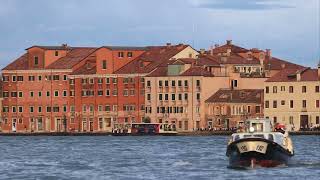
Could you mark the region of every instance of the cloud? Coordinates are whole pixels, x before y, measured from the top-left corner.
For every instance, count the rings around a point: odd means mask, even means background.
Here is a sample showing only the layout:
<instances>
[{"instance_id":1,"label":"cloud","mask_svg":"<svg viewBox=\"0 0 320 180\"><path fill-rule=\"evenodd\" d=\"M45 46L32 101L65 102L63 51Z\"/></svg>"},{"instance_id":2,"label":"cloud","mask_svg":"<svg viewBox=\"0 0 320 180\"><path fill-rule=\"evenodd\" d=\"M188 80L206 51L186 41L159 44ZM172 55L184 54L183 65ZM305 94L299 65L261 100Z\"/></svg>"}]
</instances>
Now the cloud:
<instances>
[{"instance_id":1,"label":"cloud","mask_svg":"<svg viewBox=\"0 0 320 180\"><path fill-rule=\"evenodd\" d=\"M197 0L192 3L197 7L200 8L214 9L229 10L264 10L277 9L290 8L294 8L294 6L286 4L282 4L278 1L272 0L236 0L232 1L228 0L229 1L223 0L217 0L213 1L205 0Z\"/></svg>"}]
</instances>

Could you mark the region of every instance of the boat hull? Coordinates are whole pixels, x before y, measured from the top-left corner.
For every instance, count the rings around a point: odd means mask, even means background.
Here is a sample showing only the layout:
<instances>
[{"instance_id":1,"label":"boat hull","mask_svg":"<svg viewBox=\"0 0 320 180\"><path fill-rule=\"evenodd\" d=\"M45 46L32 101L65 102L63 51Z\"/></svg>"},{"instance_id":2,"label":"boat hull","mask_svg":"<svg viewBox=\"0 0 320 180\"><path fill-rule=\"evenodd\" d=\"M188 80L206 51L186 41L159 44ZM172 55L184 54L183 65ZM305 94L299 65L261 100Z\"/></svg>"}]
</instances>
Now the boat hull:
<instances>
[{"instance_id":1,"label":"boat hull","mask_svg":"<svg viewBox=\"0 0 320 180\"><path fill-rule=\"evenodd\" d=\"M264 139L258 138L247 138L245 139L241 139L237 141L233 142L228 146L226 155L229 157L229 166L235 168L240 168L269 167L275 167L281 165L286 165L289 163L290 159L293 155L293 154L275 142Z\"/></svg>"}]
</instances>

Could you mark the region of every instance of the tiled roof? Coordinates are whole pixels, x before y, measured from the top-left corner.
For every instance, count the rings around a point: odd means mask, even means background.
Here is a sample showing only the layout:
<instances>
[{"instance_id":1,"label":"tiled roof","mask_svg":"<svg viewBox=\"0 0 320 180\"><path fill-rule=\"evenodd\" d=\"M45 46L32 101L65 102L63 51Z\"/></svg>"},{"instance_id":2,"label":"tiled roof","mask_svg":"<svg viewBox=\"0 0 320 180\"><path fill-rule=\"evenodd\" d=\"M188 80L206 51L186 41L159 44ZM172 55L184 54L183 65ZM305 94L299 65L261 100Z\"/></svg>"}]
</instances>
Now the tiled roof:
<instances>
[{"instance_id":1,"label":"tiled roof","mask_svg":"<svg viewBox=\"0 0 320 180\"><path fill-rule=\"evenodd\" d=\"M260 63L261 62L257 59L253 57L251 58L253 59L249 59L242 57L235 53L230 53L230 55L228 56L223 56L211 55L207 55L207 58L214 60L219 63L222 64L228 64L245 65L259 65Z\"/></svg>"},{"instance_id":2,"label":"tiled roof","mask_svg":"<svg viewBox=\"0 0 320 180\"><path fill-rule=\"evenodd\" d=\"M206 71L203 67L195 66L196 67L192 67L188 69L184 72L179 75L182 76L201 76L210 77L214 76L213 74L208 71Z\"/></svg>"},{"instance_id":3,"label":"tiled roof","mask_svg":"<svg viewBox=\"0 0 320 180\"><path fill-rule=\"evenodd\" d=\"M26 50L36 47L46 50L67 50L75 48L76 47L63 46L65 45L59 46L43 46L35 45L33 46L32 46L26 49Z\"/></svg>"},{"instance_id":4,"label":"tiled roof","mask_svg":"<svg viewBox=\"0 0 320 180\"><path fill-rule=\"evenodd\" d=\"M221 46L220 46L213 49L212 48L212 52L210 53L217 54L222 53L226 53L227 51L227 49L231 49L231 52L236 53L246 52L249 50L242 47L237 46L232 44L226 44Z\"/></svg>"},{"instance_id":5,"label":"tiled roof","mask_svg":"<svg viewBox=\"0 0 320 180\"><path fill-rule=\"evenodd\" d=\"M301 75L301 80L299 81L320 81L320 79L318 76L318 70L316 69L304 68L300 68L298 69L284 69L273 76L267 80L265 81L268 82L296 82L297 80L297 74L300 73Z\"/></svg>"},{"instance_id":6,"label":"tiled roof","mask_svg":"<svg viewBox=\"0 0 320 180\"><path fill-rule=\"evenodd\" d=\"M169 63L170 58L171 58L177 54L184 49L188 47L188 45L187 45L179 44L181 45L161 46L154 46L148 47L148 50L134 60L119 69L114 73L117 74L122 74L141 73L149 73L162 64L166 64ZM142 66L143 62L149 62L149 64L145 66Z\"/></svg>"},{"instance_id":7,"label":"tiled roof","mask_svg":"<svg viewBox=\"0 0 320 180\"><path fill-rule=\"evenodd\" d=\"M4 68L1 70L24 70L28 68L28 54L26 53L20 57L19 58L15 60Z\"/></svg>"},{"instance_id":8,"label":"tiled roof","mask_svg":"<svg viewBox=\"0 0 320 180\"><path fill-rule=\"evenodd\" d=\"M200 57L196 59L192 58L181 58L176 61L180 61L185 64L194 64L198 66L220 66L220 63L214 59L212 58L207 57L209 56L198 56ZM175 64L174 62L173 64Z\"/></svg>"},{"instance_id":9,"label":"tiled roof","mask_svg":"<svg viewBox=\"0 0 320 180\"><path fill-rule=\"evenodd\" d=\"M160 66L158 67L153 71L151 73L146 76L148 77L161 77L168 76L168 67L166 66Z\"/></svg>"},{"instance_id":10,"label":"tiled roof","mask_svg":"<svg viewBox=\"0 0 320 180\"><path fill-rule=\"evenodd\" d=\"M261 104L263 100L263 89L244 89L238 90L224 89L220 89L205 101L207 103L215 103L219 102L226 103L254 103Z\"/></svg>"},{"instance_id":11,"label":"tiled roof","mask_svg":"<svg viewBox=\"0 0 320 180\"><path fill-rule=\"evenodd\" d=\"M85 64L70 74L75 75L83 75L96 74L96 64L94 63L89 63Z\"/></svg>"},{"instance_id":12,"label":"tiled roof","mask_svg":"<svg viewBox=\"0 0 320 180\"><path fill-rule=\"evenodd\" d=\"M266 57L265 62L264 60L264 65L266 70L281 70L285 68L286 69L295 69L302 68L304 67L290 62L286 61L273 57Z\"/></svg>"},{"instance_id":13,"label":"tiled roof","mask_svg":"<svg viewBox=\"0 0 320 180\"><path fill-rule=\"evenodd\" d=\"M70 69L75 65L85 58L89 56L91 54L97 49L95 48L76 48L68 52L66 56L61 58L49 65L46 69Z\"/></svg>"}]
</instances>

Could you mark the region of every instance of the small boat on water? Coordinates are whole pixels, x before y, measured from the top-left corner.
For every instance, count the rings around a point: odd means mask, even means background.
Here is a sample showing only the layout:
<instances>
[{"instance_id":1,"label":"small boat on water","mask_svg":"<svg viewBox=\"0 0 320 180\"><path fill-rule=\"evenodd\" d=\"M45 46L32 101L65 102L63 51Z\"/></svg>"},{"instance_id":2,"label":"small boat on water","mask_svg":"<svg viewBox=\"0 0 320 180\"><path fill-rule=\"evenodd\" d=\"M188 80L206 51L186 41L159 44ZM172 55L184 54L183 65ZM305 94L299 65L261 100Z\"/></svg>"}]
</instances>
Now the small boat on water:
<instances>
[{"instance_id":1,"label":"small boat on water","mask_svg":"<svg viewBox=\"0 0 320 180\"><path fill-rule=\"evenodd\" d=\"M288 132L284 130L284 126L280 125L274 128L277 131L272 131L272 127L270 119L260 119L249 119L245 121L245 127L241 132L233 133L228 143L226 155L229 157L229 167L236 168L253 168L257 166L264 167L273 167L281 165L287 165L290 159L294 154L293 145L291 139L288 134Z\"/></svg>"},{"instance_id":2,"label":"small boat on water","mask_svg":"<svg viewBox=\"0 0 320 180\"><path fill-rule=\"evenodd\" d=\"M117 129L113 131L113 135L117 136L132 135L168 135L168 136L172 135L176 135L177 133L176 129L175 129L174 125L165 124L161 123L132 123L131 126L131 128L124 130L117 130Z\"/></svg>"}]
</instances>

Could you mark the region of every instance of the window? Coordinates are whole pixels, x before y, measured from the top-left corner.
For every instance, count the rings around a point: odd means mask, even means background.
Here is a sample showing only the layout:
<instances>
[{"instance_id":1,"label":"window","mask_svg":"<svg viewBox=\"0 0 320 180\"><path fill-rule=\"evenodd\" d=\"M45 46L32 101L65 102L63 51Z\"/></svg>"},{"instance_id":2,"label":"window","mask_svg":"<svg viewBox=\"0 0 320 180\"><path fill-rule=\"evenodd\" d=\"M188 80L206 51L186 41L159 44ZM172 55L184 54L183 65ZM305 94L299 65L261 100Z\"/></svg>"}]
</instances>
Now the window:
<instances>
[{"instance_id":1,"label":"window","mask_svg":"<svg viewBox=\"0 0 320 180\"><path fill-rule=\"evenodd\" d=\"M92 78L89 79L89 84L94 84L94 79Z\"/></svg>"},{"instance_id":2,"label":"window","mask_svg":"<svg viewBox=\"0 0 320 180\"><path fill-rule=\"evenodd\" d=\"M316 124L320 124L320 117L318 116L316 116Z\"/></svg>"},{"instance_id":3,"label":"window","mask_svg":"<svg viewBox=\"0 0 320 180\"><path fill-rule=\"evenodd\" d=\"M130 89L130 96L134 96L135 94L135 90L134 89Z\"/></svg>"},{"instance_id":4,"label":"window","mask_svg":"<svg viewBox=\"0 0 320 180\"><path fill-rule=\"evenodd\" d=\"M237 80L232 80L231 83L231 87L237 87L238 85L238 84Z\"/></svg>"},{"instance_id":5,"label":"window","mask_svg":"<svg viewBox=\"0 0 320 180\"><path fill-rule=\"evenodd\" d=\"M123 58L124 56L124 52L118 52L118 56L119 58Z\"/></svg>"},{"instance_id":6,"label":"window","mask_svg":"<svg viewBox=\"0 0 320 180\"><path fill-rule=\"evenodd\" d=\"M47 106L46 108L46 112L51 112L51 106Z\"/></svg>"},{"instance_id":7,"label":"window","mask_svg":"<svg viewBox=\"0 0 320 180\"><path fill-rule=\"evenodd\" d=\"M266 94L270 93L269 92L269 86L266 86L265 89Z\"/></svg>"},{"instance_id":8,"label":"window","mask_svg":"<svg viewBox=\"0 0 320 180\"><path fill-rule=\"evenodd\" d=\"M23 76L17 76L17 81L22 82L23 80Z\"/></svg>"},{"instance_id":9,"label":"window","mask_svg":"<svg viewBox=\"0 0 320 180\"><path fill-rule=\"evenodd\" d=\"M200 100L200 93L197 93L196 96L196 98L199 102Z\"/></svg>"},{"instance_id":10,"label":"window","mask_svg":"<svg viewBox=\"0 0 320 180\"><path fill-rule=\"evenodd\" d=\"M281 86L281 91L285 91L285 86Z\"/></svg>"},{"instance_id":11,"label":"window","mask_svg":"<svg viewBox=\"0 0 320 180\"><path fill-rule=\"evenodd\" d=\"M118 106L117 105L113 105L113 110L115 113L118 109Z\"/></svg>"},{"instance_id":12,"label":"window","mask_svg":"<svg viewBox=\"0 0 320 180\"><path fill-rule=\"evenodd\" d=\"M63 80L66 81L67 81L67 75L63 75Z\"/></svg>"},{"instance_id":13,"label":"window","mask_svg":"<svg viewBox=\"0 0 320 180\"><path fill-rule=\"evenodd\" d=\"M107 62L108 61L104 60L102 62L102 69L107 69Z\"/></svg>"},{"instance_id":14,"label":"window","mask_svg":"<svg viewBox=\"0 0 320 180\"><path fill-rule=\"evenodd\" d=\"M151 94L147 94L147 100L149 100L150 102L151 98Z\"/></svg>"},{"instance_id":15,"label":"window","mask_svg":"<svg viewBox=\"0 0 320 180\"><path fill-rule=\"evenodd\" d=\"M175 94L173 94L172 93L171 98L174 102L176 98L175 99Z\"/></svg>"},{"instance_id":16,"label":"window","mask_svg":"<svg viewBox=\"0 0 320 180\"><path fill-rule=\"evenodd\" d=\"M293 108L294 105L293 100L290 100L290 108Z\"/></svg>"},{"instance_id":17,"label":"window","mask_svg":"<svg viewBox=\"0 0 320 180\"><path fill-rule=\"evenodd\" d=\"M38 93L39 98L40 97L42 96L42 92L40 90Z\"/></svg>"},{"instance_id":18,"label":"window","mask_svg":"<svg viewBox=\"0 0 320 180\"><path fill-rule=\"evenodd\" d=\"M99 95L97 96L103 96L103 90L98 90L97 94Z\"/></svg>"},{"instance_id":19,"label":"window","mask_svg":"<svg viewBox=\"0 0 320 180\"><path fill-rule=\"evenodd\" d=\"M277 101L275 99L273 102L273 108L277 108Z\"/></svg>"},{"instance_id":20,"label":"window","mask_svg":"<svg viewBox=\"0 0 320 180\"><path fill-rule=\"evenodd\" d=\"M35 81L35 76L28 76L28 80L31 81Z\"/></svg>"},{"instance_id":21,"label":"window","mask_svg":"<svg viewBox=\"0 0 320 180\"><path fill-rule=\"evenodd\" d=\"M3 76L3 82L8 82L9 80L9 76Z\"/></svg>"},{"instance_id":22,"label":"window","mask_svg":"<svg viewBox=\"0 0 320 180\"><path fill-rule=\"evenodd\" d=\"M116 89L114 89L112 93L114 95L112 96L117 96L118 94L118 90Z\"/></svg>"},{"instance_id":23,"label":"window","mask_svg":"<svg viewBox=\"0 0 320 180\"><path fill-rule=\"evenodd\" d=\"M57 97L59 96L59 91L55 90L57 91L54 91L54 96Z\"/></svg>"},{"instance_id":24,"label":"window","mask_svg":"<svg viewBox=\"0 0 320 180\"><path fill-rule=\"evenodd\" d=\"M285 105L285 100L281 100L281 105Z\"/></svg>"},{"instance_id":25,"label":"window","mask_svg":"<svg viewBox=\"0 0 320 180\"><path fill-rule=\"evenodd\" d=\"M12 106L12 112L16 112L16 107L14 106Z\"/></svg>"},{"instance_id":26,"label":"window","mask_svg":"<svg viewBox=\"0 0 320 180\"><path fill-rule=\"evenodd\" d=\"M269 101L265 101L265 108L269 108Z\"/></svg>"},{"instance_id":27,"label":"window","mask_svg":"<svg viewBox=\"0 0 320 180\"><path fill-rule=\"evenodd\" d=\"M9 112L9 107L7 106L3 106L3 112Z\"/></svg>"},{"instance_id":28,"label":"window","mask_svg":"<svg viewBox=\"0 0 320 180\"><path fill-rule=\"evenodd\" d=\"M178 94L178 100L182 100L182 94Z\"/></svg>"},{"instance_id":29,"label":"window","mask_svg":"<svg viewBox=\"0 0 320 180\"><path fill-rule=\"evenodd\" d=\"M42 76L40 74L38 77L39 82L40 81L42 80Z\"/></svg>"},{"instance_id":30,"label":"window","mask_svg":"<svg viewBox=\"0 0 320 180\"><path fill-rule=\"evenodd\" d=\"M168 87L169 85L169 84L168 80L165 80L165 87Z\"/></svg>"},{"instance_id":31,"label":"window","mask_svg":"<svg viewBox=\"0 0 320 180\"><path fill-rule=\"evenodd\" d=\"M133 53L131 52L127 52L127 57L131 58L132 56L133 58Z\"/></svg>"},{"instance_id":32,"label":"window","mask_svg":"<svg viewBox=\"0 0 320 180\"><path fill-rule=\"evenodd\" d=\"M307 107L307 101L306 100L302 100L302 107L305 108Z\"/></svg>"},{"instance_id":33,"label":"window","mask_svg":"<svg viewBox=\"0 0 320 180\"><path fill-rule=\"evenodd\" d=\"M18 112L22 113L23 111L23 107L22 106L18 106Z\"/></svg>"},{"instance_id":34,"label":"window","mask_svg":"<svg viewBox=\"0 0 320 180\"><path fill-rule=\"evenodd\" d=\"M184 100L188 100L188 94L186 92L184 95Z\"/></svg>"},{"instance_id":35,"label":"window","mask_svg":"<svg viewBox=\"0 0 320 180\"><path fill-rule=\"evenodd\" d=\"M41 113L42 111L42 106L38 106L38 112Z\"/></svg>"},{"instance_id":36,"label":"window","mask_svg":"<svg viewBox=\"0 0 320 180\"><path fill-rule=\"evenodd\" d=\"M182 81L180 80L178 80L178 86L181 87L182 85Z\"/></svg>"},{"instance_id":37,"label":"window","mask_svg":"<svg viewBox=\"0 0 320 180\"><path fill-rule=\"evenodd\" d=\"M316 100L316 108L320 108L320 100Z\"/></svg>"},{"instance_id":38,"label":"window","mask_svg":"<svg viewBox=\"0 0 320 180\"><path fill-rule=\"evenodd\" d=\"M18 92L15 91L11 92L11 97L17 97L17 93Z\"/></svg>"},{"instance_id":39,"label":"window","mask_svg":"<svg viewBox=\"0 0 320 180\"><path fill-rule=\"evenodd\" d=\"M260 107L261 106L256 106L255 109L255 113L257 113L257 114L261 112Z\"/></svg>"},{"instance_id":40,"label":"window","mask_svg":"<svg viewBox=\"0 0 320 180\"><path fill-rule=\"evenodd\" d=\"M29 108L30 113L33 113L34 112L34 108L35 107L31 106Z\"/></svg>"},{"instance_id":41,"label":"window","mask_svg":"<svg viewBox=\"0 0 320 180\"><path fill-rule=\"evenodd\" d=\"M320 92L320 86L315 86L315 92L318 93Z\"/></svg>"},{"instance_id":42,"label":"window","mask_svg":"<svg viewBox=\"0 0 320 180\"><path fill-rule=\"evenodd\" d=\"M98 84L102 84L103 83L103 79L102 78L98 78L97 82Z\"/></svg>"},{"instance_id":43,"label":"window","mask_svg":"<svg viewBox=\"0 0 320 180\"><path fill-rule=\"evenodd\" d=\"M123 92L123 96L128 96L128 89L124 89Z\"/></svg>"},{"instance_id":44,"label":"window","mask_svg":"<svg viewBox=\"0 0 320 180\"><path fill-rule=\"evenodd\" d=\"M293 125L294 124L293 121L293 116L289 116L289 124Z\"/></svg>"},{"instance_id":45,"label":"window","mask_svg":"<svg viewBox=\"0 0 320 180\"><path fill-rule=\"evenodd\" d=\"M60 77L59 75L53 75L53 80L57 81L61 78Z\"/></svg>"},{"instance_id":46,"label":"window","mask_svg":"<svg viewBox=\"0 0 320 180\"><path fill-rule=\"evenodd\" d=\"M108 112L112 111L111 110L111 109L110 105L106 105L105 107L105 111Z\"/></svg>"},{"instance_id":47,"label":"window","mask_svg":"<svg viewBox=\"0 0 320 180\"><path fill-rule=\"evenodd\" d=\"M34 59L34 65L38 65L39 64L39 60L38 56L35 56Z\"/></svg>"},{"instance_id":48,"label":"window","mask_svg":"<svg viewBox=\"0 0 320 180\"><path fill-rule=\"evenodd\" d=\"M200 80L196 80L196 86L199 87L200 87Z\"/></svg>"},{"instance_id":49,"label":"window","mask_svg":"<svg viewBox=\"0 0 320 180\"><path fill-rule=\"evenodd\" d=\"M63 112L67 112L67 105L63 105Z\"/></svg>"},{"instance_id":50,"label":"window","mask_svg":"<svg viewBox=\"0 0 320 180\"><path fill-rule=\"evenodd\" d=\"M158 96L159 101L162 101L163 100L163 96L164 95L160 94Z\"/></svg>"},{"instance_id":51,"label":"window","mask_svg":"<svg viewBox=\"0 0 320 180\"><path fill-rule=\"evenodd\" d=\"M147 87L151 87L151 81L148 80L147 83Z\"/></svg>"},{"instance_id":52,"label":"window","mask_svg":"<svg viewBox=\"0 0 320 180\"><path fill-rule=\"evenodd\" d=\"M3 94L4 99L5 98L9 97L9 92L8 91L4 91Z\"/></svg>"},{"instance_id":53,"label":"window","mask_svg":"<svg viewBox=\"0 0 320 180\"><path fill-rule=\"evenodd\" d=\"M86 105L83 105L82 107L82 111L85 112L86 112L87 108L86 110Z\"/></svg>"},{"instance_id":54,"label":"window","mask_svg":"<svg viewBox=\"0 0 320 180\"><path fill-rule=\"evenodd\" d=\"M75 112L75 107L76 106L72 105L70 107L70 112Z\"/></svg>"},{"instance_id":55,"label":"window","mask_svg":"<svg viewBox=\"0 0 320 180\"><path fill-rule=\"evenodd\" d=\"M58 106L54 106L53 108L53 112L59 112L59 107Z\"/></svg>"},{"instance_id":56,"label":"window","mask_svg":"<svg viewBox=\"0 0 320 180\"><path fill-rule=\"evenodd\" d=\"M307 89L306 86L302 86L302 93L306 93Z\"/></svg>"},{"instance_id":57,"label":"window","mask_svg":"<svg viewBox=\"0 0 320 180\"><path fill-rule=\"evenodd\" d=\"M106 89L106 96L110 96L110 89Z\"/></svg>"},{"instance_id":58,"label":"window","mask_svg":"<svg viewBox=\"0 0 320 180\"><path fill-rule=\"evenodd\" d=\"M277 117L273 117L273 121L275 125L277 122Z\"/></svg>"},{"instance_id":59,"label":"window","mask_svg":"<svg viewBox=\"0 0 320 180\"><path fill-rule=\"evenodd\" d=\"M103 106L102 105L98 105L98 111L101 112L103 111Z\"/></svg>"},{"instance_id":60,"label":"window","mask_svg":"<svg viewBox=\"0 0 320 180\"><path fill-rule=\"evenodd\" d=\"M129 80L129 78L125 78L124 76L123 80L123 84L128 84Z\"/></svg>"},{"instance_id":61,"label":"window","mask_svg":"<svg viewBox=\"0 0 320 180\"><path fill-rule=\"evenodd\" d=\"M71 97L74 97L75 95L75 91L74 90L70 90L69 92Z\"/></svg>"},{"instance_id":62,"label":"window","mask_svg":"<svg viewBox=\"0 0 320 180\"><path fill-rule=\"evenodd\" d=\"M161 86L162 88L162 81L160 79L158 83L160 88Z\"/></svg>"},{"instance_id":63,"label":"window","mask_svg":"<svg viewBox=\"0 0 320 180\"><path fill-rule=\"evenodd\" d=\"M174 87L175 87L176 81L172 80L171 82L171 86Z\"/></svg>"},{"instance_id":64,"label":"window","mask_svg":"<svg viewBox=\"0 0 320 180\"><path fill-rule=\"evenodd\" d=\"M16 82L16 76L13 75L12 78L12 82Z\"/></svg>"},{"instance_id":65,"label":"window","mask_svg":"<svg viewBox=\"0 0 320 180\"><path fill-rule=\"evenodd\" d=\"M105 78L106 84L110 84L110 78L106 78L106 80Z\"/></svg>"},{"instance_id":66,"label":"window","mask_svg":"<svg viewBox=\"0 0 320 180\"><path fill-rule=\"evenodd\" d=\"M117 78L112 78L112 80L113 84L117 84Z\"/></svg>"},{"instance_id":67,"label":"window","mask_svg":"<svg viewBox=\"0 0 320 180\"><path fill-rule=\"evenodd\" d=\"M59 56L59 52L57 51L55 51L55 56Z\"/></svg>"},{"instance_id":68,"label":"window","mask_svg":"<svg viewBox=\"0 0 320 180\"><path fill-rule=\"evenodd\" d=\"M34 92L32 91L30 91L30 97L34 97Z\"/></svg>"},{"instance_id":69,"label":"window","mask_svg":"<svg viewBox=\"0 0 320 180\"><path fill-rule=\"evenodd\" d=\"M169 99L169 95L167 94L165 94L165 100L168 101Z\"/></svg>"},{"instance_id":70,"label":"window","mask_svg":"<svg viewBox=\"0 0 320 180\"><path fill-rule=\"evenodd\" d=\"M70 85L74 85L75 81L74 79L70 79L69 81Z\"/></svg>"},{"instance_id":71,"label":"window","mask_svg":"<svg viewBox=\"0 0 320 180\"><path fill-rule=\"evenodd\" d=\"M63 90L63 97L67 97L67 90Z\"/></svg>"},{"instance_id":72,"label":"window","mask_svg":"<svg viewBox=\"0 0 320 180\"><path fill-rule=\"evenodd\" d=\"M187 87L188 87L188 80L185 80L184 82L184 86Z\"/></svg>"},{"instance_id":73,"label":"window","mask_svg":"<svg viewBox=\"0 0 320 180\"><path fill-rule=\"evenodd\" d=\"M293 86L289 86L289 93L293 93L294 91Z\"/></svg>"},{"instance_id":74,"label":"window","mask_svg":"<svg viewBox=\"0 0 320 180\"><path fill-rule=\"evenodd\" d=\"M273 93L277 93L277 86L273 86Z\"/></svg>"},{"instance_id":75,"label":"window","mask_svg":"<svg viewBox=\"0 0 320 180\"><path fill-rule=\"evenodd\" d=\"M18 97L23 97L23 92L19 91L18 93Z\"/></svg>"},{"instance_id":76,"label":"window","mask_svg":"<svg viewBox=\"0 0 320 180\"><path fill-rule=\"evenodd\" d=\"M50 95L50 91L47 91L46 94L47 97L51 96Z\"/></svg>"}]
</instances>

